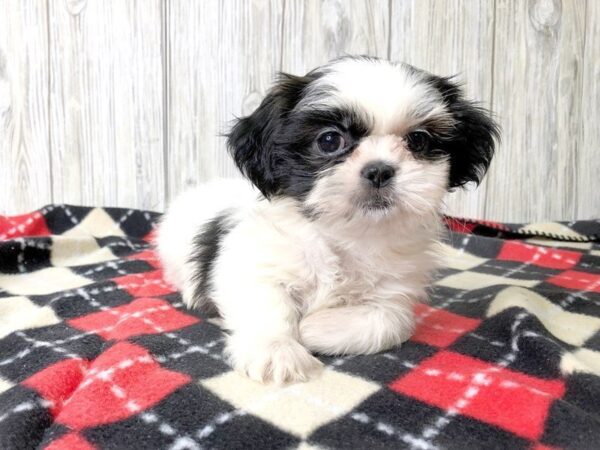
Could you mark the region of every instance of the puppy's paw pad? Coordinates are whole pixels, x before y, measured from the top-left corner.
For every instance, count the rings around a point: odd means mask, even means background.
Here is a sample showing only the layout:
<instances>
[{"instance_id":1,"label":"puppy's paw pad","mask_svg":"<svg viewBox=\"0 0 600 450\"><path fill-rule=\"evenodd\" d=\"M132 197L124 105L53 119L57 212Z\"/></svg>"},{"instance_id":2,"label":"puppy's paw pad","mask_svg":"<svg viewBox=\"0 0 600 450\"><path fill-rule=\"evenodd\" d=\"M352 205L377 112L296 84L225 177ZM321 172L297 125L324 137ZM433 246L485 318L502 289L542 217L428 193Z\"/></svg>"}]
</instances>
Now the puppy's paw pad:
<instances>
[{"instance_id":1,"label":"puppy's paw pad","mask_svg":"<svg viewBox=\"0 0 600 450\"><path fill-rule=\"evenodd\" d=\"M252 350L251 354L246 354L242 361L237 360L236 369L245 373L252 379L265 383L272 383L280 385L290 383L307 381L317 375L322 369L322 363L297 342L292 340L283 340L264 344Z\"/></svg>"}]
</instances>

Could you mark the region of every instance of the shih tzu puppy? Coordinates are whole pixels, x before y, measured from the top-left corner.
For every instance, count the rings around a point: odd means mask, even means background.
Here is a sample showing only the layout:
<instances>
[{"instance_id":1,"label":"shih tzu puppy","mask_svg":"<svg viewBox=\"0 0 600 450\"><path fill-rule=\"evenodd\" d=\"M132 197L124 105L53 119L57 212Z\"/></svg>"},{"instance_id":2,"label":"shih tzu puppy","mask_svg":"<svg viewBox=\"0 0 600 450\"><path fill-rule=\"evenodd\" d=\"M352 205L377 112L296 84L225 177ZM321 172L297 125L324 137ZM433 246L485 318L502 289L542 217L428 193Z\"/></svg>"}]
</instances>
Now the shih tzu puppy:
<instances>
[{"instance_id":1,"label":"shih tzu puppy","mask_svg":"<svg viewBox=\"0 0 600 450\"><path fill-rule=\"evenodd\" d=\"M158 229L157 246L167 279L180 289L188 307L214 308L228 333L226 351L234 368L256 380L279 383L307 380L322 367L313 353L332 355L375 353L400 344L410 337L414 327L413 305L424 298L435 260L434 247L442 231L440 212L445 191L472 181L479 182L491 161L499 128L484 109L465 99L459 86L450 79L435 76L411 66L368 57L344 57L301 76L282 74L252 115L237 120L228 136L228 147L235 162L248 180L215 181L179 196L170 207Z\"/></svg>"}]
</instances>

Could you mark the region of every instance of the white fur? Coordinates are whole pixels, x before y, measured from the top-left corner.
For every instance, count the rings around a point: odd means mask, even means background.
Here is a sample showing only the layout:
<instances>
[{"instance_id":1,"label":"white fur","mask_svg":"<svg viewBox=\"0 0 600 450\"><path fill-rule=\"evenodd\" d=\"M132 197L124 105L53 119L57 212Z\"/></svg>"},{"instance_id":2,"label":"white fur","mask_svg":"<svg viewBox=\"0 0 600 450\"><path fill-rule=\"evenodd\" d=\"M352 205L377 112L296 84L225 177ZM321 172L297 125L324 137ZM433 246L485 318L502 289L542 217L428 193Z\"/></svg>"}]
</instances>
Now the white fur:
<instances>
[{"instance_id":1,"label":"white fur","mask_svg":"<svg viewBox=\"0 0 600 450\"><path fill-rule=\"evenodd\" d=\"M171 203L158 228L156 243L157 250L162 261L166 280L180 289L185 303L193 307L197 300L193 298L193 285L192 281L194 268L189 262L191 248L194 238L202 228L205 223L227 208L232 208L240 210L249 205L260 195L246 180L216 180L186 191L180 195Z\"/></svg>"},{"instance_id":2,"label":"white fur","mask_svg":"<svg viewBox=\"0 0 600 450\"><path fill-rule=\"evenodd\" d=\"M433 249L441 231L438 214L448 181L448 161L415 157L408 149L403 136L423 122L435 121L438 129L453 125L439 92L421 80L422 75L406 66L387 63L344 60L326 66L324 75L305 93L297 108L327 108L340 104L368 117L374 127L343 162L323 170L303 201L288 196L274 196L270 201L258 196L255 190L244 181L223 181L205 186L184 194L173 203L160 226L157 237L158 252L163 262L167 279L180 289L187 305L194 306L209 300L215 304L229 334L226 350L234 367L259 381L281 383L308 379L320 370L321 364L310 352L329 354L361 354L377 352L405 342L414 330L413 304L423 299L435 261ZM202 231L204 224L224 210L228 211L228 232L221 242L212 270L209 299L195 298L199 262L193 259L194 239ZM361 177L361 169L375 161L383 161L397 170L392 182L374 200L389 202L389 208L370 207L374 194Z\"/></svg>"},{"instance_id":3,"label":"white fur","mask_svg":"<svg viewBox=\"0 0 600 450\"><path fill-rule=\"evenodd\" d=\"M207 220L223 209L234 210L236 224L223 241L214 270L212 299L221 314L224 326L231 334L228 340L227 351L235 368L260 381L284 382L305 380L318 371L321 365L307 350L328 354L373 353L401 343L410 337L413 329L413 303L424 298L428 275L435 263L432 248L440 230L437 197L423 215L397 213L375 220L337 221L332 215L316 220L309 220L301 212L301 205L294 199L256 200L255 193L246 182L220 181L184 194L174 202L158 230L157 245L168 279L180 289L187 304L194 305L193 263L189 262L193 239ZM430 187L440 197L434 182Z\"/></svg>"},{"instance_id":4,"label":"white fur","mask_svg":"<svg viewBox=\"0 0 600 450\"><path fill-rule=\"evenodd\" d=\"M438 124L438 129L452 127L454 122L445 105L439 92L427 83L423 83L422 74L409 66L401 63L393 63L383 60L373 60L366 63L360 59L346 58L334 61L323 68L325 75L317 80L311 87L303 100L297 105L297 109L310 108L326 108L334 106L346 106L350 105L359 110L366 111L374 123L373 133L382 135L391 134L402 135L415 126L428 120L435 120ZM323 96L323 88L333 87Z\"/></svg>"}]
</instances>

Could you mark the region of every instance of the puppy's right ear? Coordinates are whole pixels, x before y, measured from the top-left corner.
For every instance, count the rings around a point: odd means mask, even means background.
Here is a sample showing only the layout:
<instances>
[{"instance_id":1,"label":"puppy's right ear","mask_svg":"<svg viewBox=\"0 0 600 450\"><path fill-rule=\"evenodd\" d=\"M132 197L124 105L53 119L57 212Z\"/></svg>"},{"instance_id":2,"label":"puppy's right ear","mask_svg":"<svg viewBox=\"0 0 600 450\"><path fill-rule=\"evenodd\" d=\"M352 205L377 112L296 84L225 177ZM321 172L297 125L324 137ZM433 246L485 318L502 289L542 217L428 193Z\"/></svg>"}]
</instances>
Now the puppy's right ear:
<instances>
[{"instance_id":1,"label":"puppy's right ear","mask_svg":"<svg viewBox=\"0 0 600 450\"><path fill-rule=\"evenodd\" d=\"M310 82L312 78L294 76L281 73L278 78L275 85L267 94L260 105L251 115L238 119L227 136L227 142L228 148L238 168L262 193L266 198L270 198L280 192L280 185L275 168L277 156L276 136L281 132L282 126L288 114L295 106L301 98L305 89Z\"/></svg>"}]
</instances>

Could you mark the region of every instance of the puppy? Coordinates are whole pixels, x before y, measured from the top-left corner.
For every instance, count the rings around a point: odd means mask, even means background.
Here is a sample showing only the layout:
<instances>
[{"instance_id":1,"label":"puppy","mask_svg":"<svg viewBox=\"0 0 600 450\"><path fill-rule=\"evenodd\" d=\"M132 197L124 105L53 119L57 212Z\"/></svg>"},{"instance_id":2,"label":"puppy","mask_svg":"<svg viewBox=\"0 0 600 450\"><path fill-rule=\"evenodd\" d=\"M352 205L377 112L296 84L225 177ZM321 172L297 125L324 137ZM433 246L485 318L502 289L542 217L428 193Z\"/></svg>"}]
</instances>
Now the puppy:
<instances>
[{"instance_id":1,"label":"puppy","mask_svg":"<svg viewBox=\"0 0 600 450\"><path fill-rule=\"evenodd\" d=\"M442 231L440 212L445 191L473 181L478 183L489 167L499 129L485 110L464 98L459 86L450 79L438 77L405 64L367 57L344 57L301 76L282 74L254 113L237 121L228 136L228 149L246 179L213 182L181 195L170 207L158 229L157 246L167 280L179 288L188 307L214 307L228 333L226 351L234 368L259 381L281 383L308 380L322 365L312 354L370 354L396 346L409 339L414 328L413 304L426 299L426 290L435 261L434 246Z\"/></svg>"}]
</instances>

